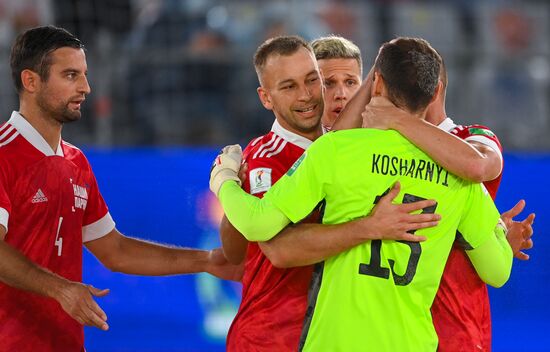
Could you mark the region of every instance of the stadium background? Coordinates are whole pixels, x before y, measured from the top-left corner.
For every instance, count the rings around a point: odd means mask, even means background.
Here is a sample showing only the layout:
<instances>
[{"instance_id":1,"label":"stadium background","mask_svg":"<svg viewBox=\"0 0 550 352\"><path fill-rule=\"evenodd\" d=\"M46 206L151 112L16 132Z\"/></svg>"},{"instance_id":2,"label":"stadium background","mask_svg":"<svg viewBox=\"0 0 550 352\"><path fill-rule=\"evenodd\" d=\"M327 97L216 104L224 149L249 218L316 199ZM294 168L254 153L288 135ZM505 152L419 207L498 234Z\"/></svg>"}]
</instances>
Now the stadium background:
<instances>
[{"instance_id":1,"label":"stadium background","mask_svg":"<svg viewBox=\"0 0 550 352\"><path fill-rule=\"evenodd\" d=\"M44 24L58 24L78 35L86 45L92 93L85 104L82 121L64 128L64 138L85 149L118 228L127 234L178 245L208 248L218 245L217 223L222 213L207 188L209 166L220 145L239 142L244 146L250 138L267 132L274 118L259 103L255 91L257 83L250 59L256 47L267 37L283 33L299 34L309 39L334 32L354 40L363 50L365 69L369 69L380 43L397 35L422 36L444 55L449 73L448 112L458 123L485 123L499 135L506 151L503 182L496 202L500 210L507 210L520 198L527 199L527 212L537 211L535 247L528 262L516 262L510 282L502 289L491 291L494 331L494 351L548 351L550 321L546 295L550 287L547 203L550 193L545 185L550 172L550 1L450 0L446 1L334 0L239 1L195 0L0 0L0 113L5 121L18 103L11 82L8 55L14 36L22 29ZM148 278L114 274L107 271L87 252L84 259L85 282L112 289L109 296L99 300L109 316L110 332L86 329L87 351L223 351L223 338L239 301L240 285L220 281L206 275Z\"/></svg>"}]
</instances>

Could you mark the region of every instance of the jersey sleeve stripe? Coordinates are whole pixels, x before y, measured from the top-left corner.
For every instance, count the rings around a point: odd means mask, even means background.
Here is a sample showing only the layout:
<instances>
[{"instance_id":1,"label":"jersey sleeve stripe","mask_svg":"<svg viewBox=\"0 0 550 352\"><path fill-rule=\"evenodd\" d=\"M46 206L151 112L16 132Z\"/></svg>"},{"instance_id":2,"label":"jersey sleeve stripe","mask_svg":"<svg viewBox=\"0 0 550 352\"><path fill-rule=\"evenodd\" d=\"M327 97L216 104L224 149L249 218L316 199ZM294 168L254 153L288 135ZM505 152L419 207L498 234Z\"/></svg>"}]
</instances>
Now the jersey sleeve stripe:
<instances>
[{"instance_id":1,"label":"jersey sleeve stripe","mask_svg":"<svg viewBox=\"0 0 550 352\"><path fill-rule=\"evenodd\" d=\"M252 159L253 159L257 158L260 153L266 148L270 146L275 140L277 137L277 135L273 134L270 140L265 144L260 146L255 154L253 155Z\"/></svg>"},{"instance_id":2,"label":"jersey sleeve stripe","mask_svg":"<svg viewBox=\"0 0 550 352\"><path fill-rule=\"evenodd\" d=\"M14 133L11 137L10 137L6 140L2 142L0 142L0 147L3 146L4 146L8 144L12 141L18 136L19 136L19 132Z\"/></svg>"},{"instance_id":3,"label":"jersey sleeve stripe","mask_svg":"<svg viewBox=\"0 0 550 352\"><path fill-rule=\"evenodd\" d=\"M83 226L82 230L83 242L91 241L102 237L106 235L110 232L115 228L115 224L109 212L104 217L93 223L85 226Z\"/></svg>"},{"instance_id":4,"label":"jersey sleeve stripe","mask_svg":"<svg viewBox=\"0 0 550 352\"><path fill-rule=\"evenodd\" d=\"M0 126L0 134L3 134L7 129L14 128L13 125L9 124L10 123L6 123ZM2 138L1 136L0 139Z\"/></svg>"},{"instance_id":5,"label":"jersey sleeve stripe","mask_svg":"<svg viewBox=\"0 0 550 352\"><path fill-rule=\"evenodd\" d=\"M9 214L7 210L3 208L0 208L0 225L3 225L6 229L6 233L8 229L8 224Z\"/></svg>"},{"instance_id":6,"label":"jersey sleeve stripe","mask_svg":"<svg viewBox=\"0 0 550 352\"><path fill-rule=\"evenodd\" d=\"M1 141L7 137L14 129L15 131L15 127L9 125L7 126L11 126L10 127L2 131L0 131L0 133L3 133L0 136L0 141Z\"/></svg>"},{"instance_id":7,"label":"jersey sleeve stripe","mask_svg":"<svg viewBox=\"0 0 550 352\"><path fill-rule=\"evenodd\" d=\"M469 142L470 142L474 141L480 143L489 147L495 151L499 155L501 160L503 159L501 150L496 142L486 137L480 136L470 136L465 139L465 140Z\"/></svg>"},{"instance_id":8,"label":"jersey sleeve stripe","mask_svg":"<svg viewBox=\"0 0 550 352\"><path fill-rule=\"evenodd\" d=\"M268 148L264 149L262 153L258 156L260 157L264 157L268 152L271 152L276 149L283 140L283 139L279 137L278 136L276 140L270 148Z\"/></svg>"},{"instance_id":9,"label":"jersey sleeve stripe","mask_svg":"<svg viewBox=\"0 0 550 352\"><path fill-rule=\"evenodd\" d=\"M255 139L250 143L251 147L255 146L263 137L264 136L259 136L261 137L258 137Z\"/></svg>"},{"instance_id":10,"label":"jersey sleeve stripe","mask_svg":"<svg viewBox=\"0 0 550 352\"><path fill-rule=\"evenodd\" d=\"M287 142L288 141L284 140L283 141L277 150L266 155L266 158L269 158L280 153L284 148L286 146Z\"/></svg>"}]
</instances>

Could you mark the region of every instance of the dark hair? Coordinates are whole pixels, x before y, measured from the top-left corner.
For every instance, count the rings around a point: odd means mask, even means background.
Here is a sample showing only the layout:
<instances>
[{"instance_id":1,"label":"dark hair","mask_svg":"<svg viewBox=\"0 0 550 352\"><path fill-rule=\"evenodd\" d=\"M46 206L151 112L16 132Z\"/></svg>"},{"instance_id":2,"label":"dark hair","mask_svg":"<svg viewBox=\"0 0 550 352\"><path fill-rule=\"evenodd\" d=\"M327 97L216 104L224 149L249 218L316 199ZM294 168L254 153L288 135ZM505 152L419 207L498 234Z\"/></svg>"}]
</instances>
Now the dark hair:
<instances>
[{"instance_id":1,"label":"dark hair","mask_svg":"<svg viewBox=\"0 0 550 352\"><path fill-rule=\"evenodd\" d=\"M254 55L253 62L259 79L264 67L269 57L273 55L279 55L288 56L293 54L301 48L305 48L313 54L313 50L310 44L304 39L298 36L278 36L267 40L259 46Z\"/></svg>"},{"instance_id":2,"label":"dark hair","mask_svg":"<svg viewBox=\"0 0 550 352\"><path fill-rule=\"evenodd\" d=\"M389 98L392 102L399 106L403 106L412 112L417 112L427 107L434 95L438 83L442 59L438 54L425 39L401 37L383 44L375 63L375 70L379 72L383 78L388 90Z\"/></svg>"},{"instance_id":3,"label":"dark hair","mask_svg":"<svg viewBox=\"0 0 550 352\"><path fill-rule=\"evenodd\" d=\"M84 49L84 46L79 39L64 29L53 26L44 26L30 29L24 32L18 36L11 50L10 62L12 73L12 77L15 87L18 92L22 91L21 73L23 70L28 69L38 73L43 82L47 80L49 76L49 69L52 63L50 58L50 54L57 49L64 47L69 47L77 49Z\"/></svg>"}]
</instances>

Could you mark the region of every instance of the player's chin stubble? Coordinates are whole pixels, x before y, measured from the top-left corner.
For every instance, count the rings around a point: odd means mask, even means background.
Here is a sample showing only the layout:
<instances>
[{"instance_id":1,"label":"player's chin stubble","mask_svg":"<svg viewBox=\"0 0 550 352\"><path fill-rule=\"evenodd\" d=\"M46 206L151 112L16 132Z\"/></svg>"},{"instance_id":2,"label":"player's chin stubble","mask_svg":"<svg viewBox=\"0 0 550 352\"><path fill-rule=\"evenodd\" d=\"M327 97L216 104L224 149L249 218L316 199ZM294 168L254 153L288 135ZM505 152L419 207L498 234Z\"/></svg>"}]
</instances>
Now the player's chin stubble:
<instances>
[{"instance_id":1,"label":"player's chin stubble","mask_svg":"<svg viewBox=\"0 0 550 352\"><path fill-rule=\"evenodd\" d=\"M69 101L61 103L56 106L54 106L48 102L48 97L40 93L37 97L37 104L45 115L53 119L62 124L77 121L81 118L81 110L69 109Z\"/></svg>"},{"instance_id":2,"label":"player's chin stubble","mask_svg":"<svg viewBox=\"0 0 550 352\"><path fill-rule=\"evenodd\" d=\"M72 122L77 121L81 118L81 111L79 110L73 110L69 109L68 105L65 105L65 106L62 110L58 116L60 117L60 121L58 122L64 123L68 123Z\"/></svg>"}]
</instances>

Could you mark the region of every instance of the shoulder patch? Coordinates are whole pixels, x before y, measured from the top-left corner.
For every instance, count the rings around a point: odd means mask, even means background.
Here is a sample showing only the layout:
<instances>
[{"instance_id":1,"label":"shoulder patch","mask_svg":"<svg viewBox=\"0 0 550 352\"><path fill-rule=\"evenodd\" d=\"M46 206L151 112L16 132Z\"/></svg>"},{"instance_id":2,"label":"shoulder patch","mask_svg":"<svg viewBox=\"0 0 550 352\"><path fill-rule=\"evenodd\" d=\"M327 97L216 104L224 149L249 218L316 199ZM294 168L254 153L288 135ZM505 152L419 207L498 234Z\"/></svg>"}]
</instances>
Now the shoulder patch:
<instances>
[{"instance_id":1,"label":"shoulder patch","mask_svg":"<svg viewBox=\"0 0 550 352\"><path fill-rule=\"evenodd\" d=\"M306 153L304 152L295 162L292 166L287 172L286 175L290 176L294 173L301 163L305 157Z\"/></svg>"},{"instance_id":2,"label":"shoulder patch","mask_svg":"<svg viewBox=\"0 0 550 352\"><path fill-rule=\"evenodd\" d=\"M472 135L484 135L493 138L495 137L495 134L491 131L487 129L475 127L470 127L468 130L471 136Z\"/></svg>"},{"instance_id":3,"label":"shoulder patch","mask_svg":"<svg viewBox=\"0 0 550 352\"><path fill-rule=\"evenodd\" d=\"M250 190L250 194L255 194L264 192L268 190L272 185L272 168L257 168L250 171L249 174Z\"/></svg>"}]
</instances>

